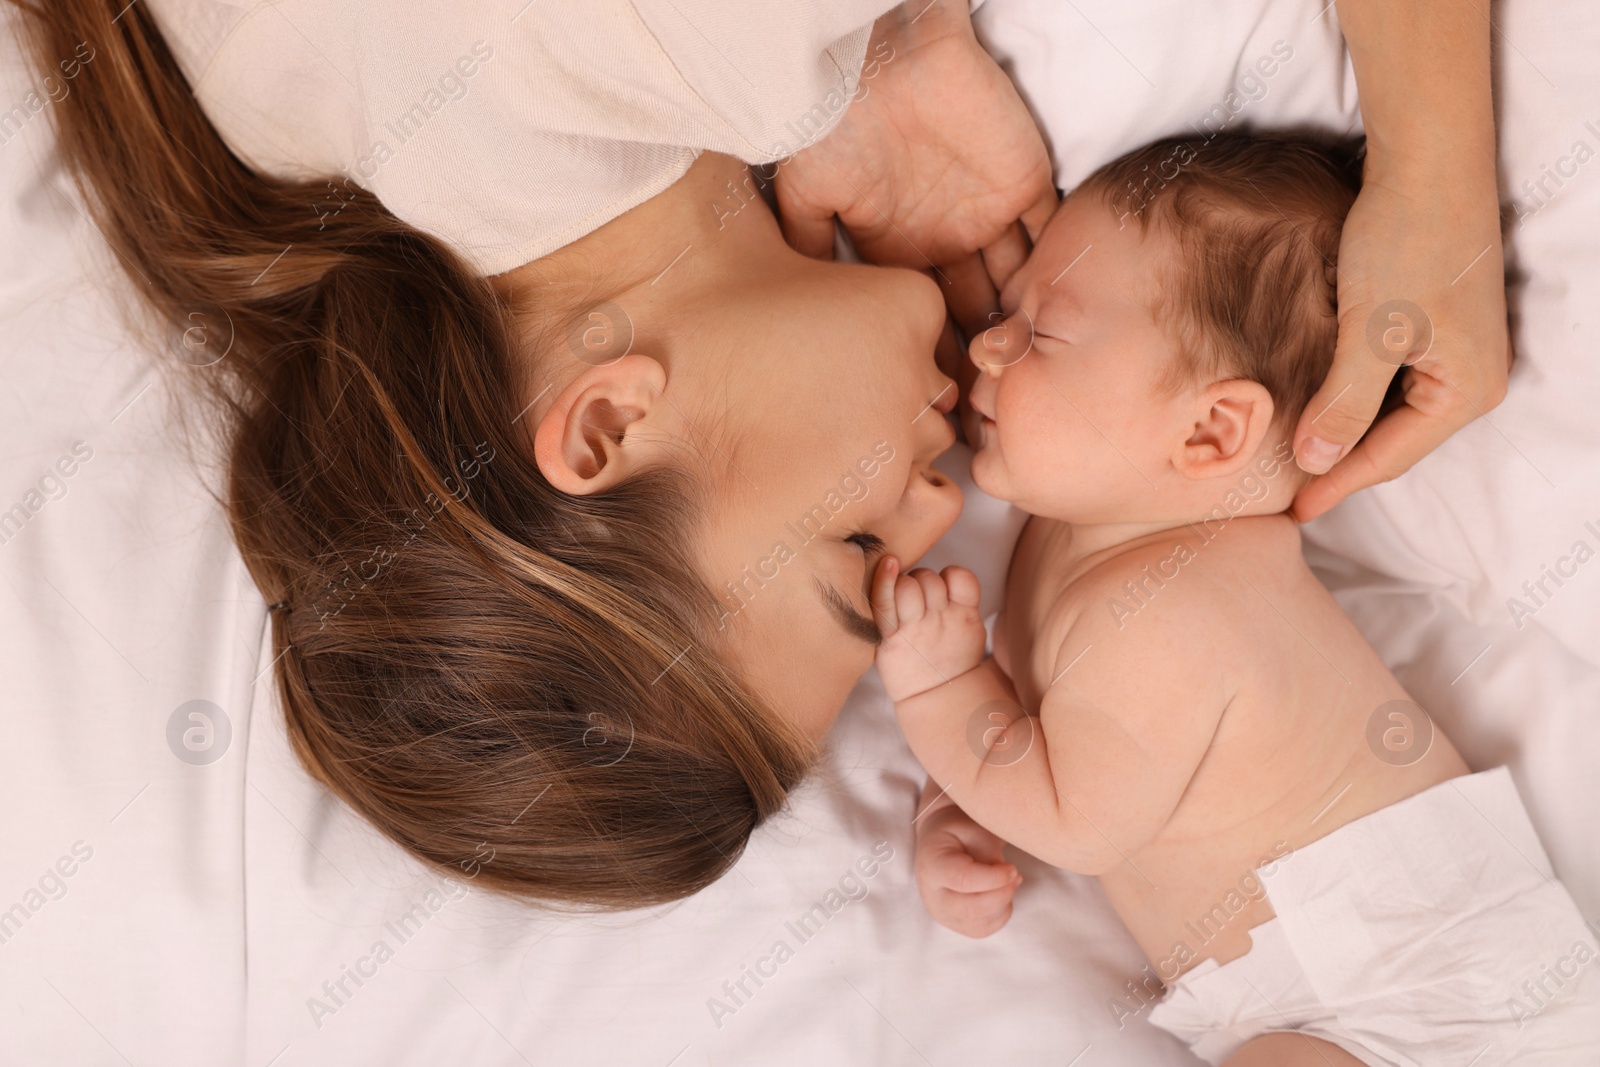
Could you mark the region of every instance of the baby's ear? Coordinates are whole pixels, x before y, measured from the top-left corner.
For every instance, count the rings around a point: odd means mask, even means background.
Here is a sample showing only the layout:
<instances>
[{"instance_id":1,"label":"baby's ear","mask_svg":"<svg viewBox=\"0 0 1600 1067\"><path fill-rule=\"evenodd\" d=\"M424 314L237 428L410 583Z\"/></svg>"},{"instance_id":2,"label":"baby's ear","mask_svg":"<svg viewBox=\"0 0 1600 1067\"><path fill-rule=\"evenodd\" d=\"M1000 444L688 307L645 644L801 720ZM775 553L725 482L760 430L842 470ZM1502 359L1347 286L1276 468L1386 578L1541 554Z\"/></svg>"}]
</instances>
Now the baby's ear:
<instances>
[{"instance_id":1,"label":"baby's ear","mask_svg":"<svg viewBox=\"0 0 1600 1067\"><path fill-rule=\"evenodd\" d=\"M1183 475L1195 481L1230 475L1250 462L1270 430L1275 409L1270 393L1260 382L1238 378L1215 383L1199 391L1194 398L1189 434L1178 450L1173 463Z\"/></svg>"}]
</instances>

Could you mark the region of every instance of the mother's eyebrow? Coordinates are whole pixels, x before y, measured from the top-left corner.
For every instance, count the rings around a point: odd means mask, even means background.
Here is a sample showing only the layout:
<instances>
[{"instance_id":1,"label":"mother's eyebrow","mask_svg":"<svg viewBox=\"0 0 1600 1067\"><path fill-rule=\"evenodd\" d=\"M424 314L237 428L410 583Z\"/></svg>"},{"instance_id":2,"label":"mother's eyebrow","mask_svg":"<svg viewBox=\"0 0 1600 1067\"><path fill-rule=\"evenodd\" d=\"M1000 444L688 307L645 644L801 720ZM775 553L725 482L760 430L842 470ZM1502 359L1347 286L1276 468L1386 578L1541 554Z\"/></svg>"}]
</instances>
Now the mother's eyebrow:
<instances>
[{"instance_id":1,"label":"mother's eyebrow","mask_svg":"<svg viewBox=\"0 0 1600 1067\"><path fill-rule=\"evenodd\" d=\"M813 582L824 603L847 632L863 641L875 645L882 644L883 635L876 623L861 613L853 606L835 589L818 578L814 577Z\"/></svg>"}]
</instances>

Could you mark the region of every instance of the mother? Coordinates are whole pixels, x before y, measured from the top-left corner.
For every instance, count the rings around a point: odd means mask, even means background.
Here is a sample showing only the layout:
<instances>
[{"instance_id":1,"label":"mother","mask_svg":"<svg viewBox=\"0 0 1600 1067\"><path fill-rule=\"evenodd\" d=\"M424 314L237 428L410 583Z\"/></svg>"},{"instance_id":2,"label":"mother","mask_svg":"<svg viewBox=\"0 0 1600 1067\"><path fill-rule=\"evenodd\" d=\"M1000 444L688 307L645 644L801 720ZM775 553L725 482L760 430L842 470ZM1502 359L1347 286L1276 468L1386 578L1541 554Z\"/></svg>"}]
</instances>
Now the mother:
<instances>
[{"instance_id":1,"label":"mother","mask_svg":"<svg viewBox=\"0 0 1600 1067\"><path fill-rule=\"evenodd\" d=\"M579 219L560 247L488 276L480 253L406 223L363 187L246 166L197 103L145 3L64 0L29 10L39 68L93 48L56 115L64 157L77 173L95 217L143 296L175 324L230 329L232 346L199 373L230 423L227 506L237 544L273 610L275 667L291 739L308 770L390 836L427 862L471 866L485 884L541 900L626 907L681 898L717 878L808 769L816 744L874 651L864 584L880 551L915 560L955 519L960 493L929 465L952 439L944 418L955 392L932 358L945 318L938 288L919 272L825 263L793 252L735 158L707 152L655 195L642 183L622 212ZM868 254L940 264L963 292L951 303L981 324L987 281L1004 279L1024 247L1015 220L1037 225L1053 198L1043 149L1013 91L975 43L960 7L946 0L932 13L895 11L880 21L870 55L896 55L880 93L858 83L852 128L800 157L783 179L792 237L820 253L818 220L836 209L881 231ZM966 161L980 171L926 194L891 168L882 194L848 158L855 147L877 160L903 160L873 118L911 116L919 80L965 102L960 116L932 115L959 142L946 159L919 158L912 177ZM212 117L230 129L227 101L213 101ZM908 144L929 141L913 120Z\"/></svg>"}]
</instances>

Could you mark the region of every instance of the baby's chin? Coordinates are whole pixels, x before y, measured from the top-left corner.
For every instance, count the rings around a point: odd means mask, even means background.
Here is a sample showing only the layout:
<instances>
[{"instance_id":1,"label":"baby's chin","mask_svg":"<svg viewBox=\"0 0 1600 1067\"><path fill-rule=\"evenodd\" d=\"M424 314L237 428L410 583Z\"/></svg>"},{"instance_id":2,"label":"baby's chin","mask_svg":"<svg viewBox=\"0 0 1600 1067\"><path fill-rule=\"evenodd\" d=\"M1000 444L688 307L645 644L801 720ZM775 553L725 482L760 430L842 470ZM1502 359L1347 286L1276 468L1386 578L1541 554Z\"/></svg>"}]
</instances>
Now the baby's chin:
<instances>
[{"instance_id":1,"label":"baby's chin","mask_svg":"<svg viewBox=\"0 0 1600 1067\"><path fill-rule=\"evenodd\" d=\"M1034 516L1068 522L1078 522L1075 514L1079 509L1059 499L1062 489L1060 471L1045 474L1042 484L1035 484L1011 469L998 453L993 444L976 449L971 460L970 475L972 483L987 495L1009 503Z\"/></svg>"},{"instance_id":2,"label":"baby's chin","mask_svg":"<svg viewBox=\"0 0 1600 1067\"><path fill-rule=\"evenodd\" d=\"M989 496L1014 504L1018 503L1009 484L1010 479L1005 475L1003 462L992 443L982 442L974 449L970 465L970 476L974 485Z\"/></svg>"}]
</instances>

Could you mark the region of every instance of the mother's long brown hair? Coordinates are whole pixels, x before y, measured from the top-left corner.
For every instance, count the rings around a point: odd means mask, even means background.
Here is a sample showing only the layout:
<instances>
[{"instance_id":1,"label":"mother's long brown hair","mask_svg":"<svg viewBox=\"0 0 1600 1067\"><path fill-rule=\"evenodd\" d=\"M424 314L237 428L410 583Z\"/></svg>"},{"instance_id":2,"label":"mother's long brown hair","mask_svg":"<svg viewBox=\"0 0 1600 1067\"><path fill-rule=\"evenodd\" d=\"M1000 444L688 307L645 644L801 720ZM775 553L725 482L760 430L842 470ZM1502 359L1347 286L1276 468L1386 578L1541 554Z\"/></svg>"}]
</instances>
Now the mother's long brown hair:
<instances>
[{"instance_id":1,"label":"mother's long brown hair","mask_svg":"<svg viewBox=\"0 0 1600 1067\"><path fill-rule=\"evenodd\" d=\"M226 505L237 546L273 610L272 652L290 740L308 771L413 855L514 894L554 902L630 907L681 898L713 881L735 861L755 826L780 808L812 758L810 745L773 715L710 650L715 604L686 550L698 483L686 472L658 472L599 497L567 497L540 476L518 417L531 395L532 368L507 301L440 242L393 217L375 197L348 183L291 182L260 175L233 156L202 111L144 5L112 0L17 1L36 72L59 77L60 62L79 59L69 96L53 108L61 152L99 225L140 293L176 327L231 323L232 349L200 372L229 424Z\"/></svg>"}]
</instances>

